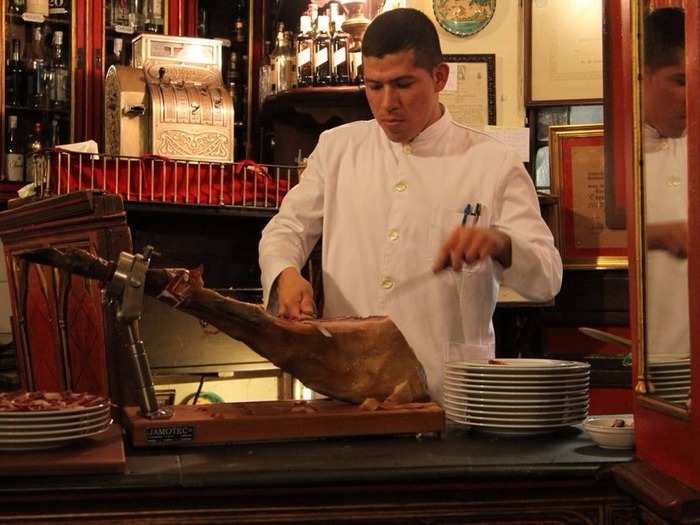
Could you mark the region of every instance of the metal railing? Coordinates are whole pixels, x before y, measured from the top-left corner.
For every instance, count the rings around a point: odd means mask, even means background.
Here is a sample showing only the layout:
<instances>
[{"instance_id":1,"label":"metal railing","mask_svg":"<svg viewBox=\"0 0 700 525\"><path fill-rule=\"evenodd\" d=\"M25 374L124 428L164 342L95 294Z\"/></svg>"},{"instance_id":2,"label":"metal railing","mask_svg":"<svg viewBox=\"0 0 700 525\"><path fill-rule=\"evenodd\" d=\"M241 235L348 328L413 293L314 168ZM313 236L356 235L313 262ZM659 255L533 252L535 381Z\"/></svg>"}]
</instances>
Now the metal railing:
<instances>
[{"instance_id":1,"label":"metal railing","mask_svg":"<svg viewBox=\"0 0 700 525\"><path fill-rule=\"evenodd\" d=\"M115 157L98 154L68 152L60 149L44 151L34 162L38 191L41 196L60 195L83 190L97 190L120 194L125 201L139 202L274 209L278 208L286 192L298 182L302 168L295 165L281 165L259 164L247 160L234 163L211 163L207 162L174 160L161 157Z\"/></svg>"}]
</instances>

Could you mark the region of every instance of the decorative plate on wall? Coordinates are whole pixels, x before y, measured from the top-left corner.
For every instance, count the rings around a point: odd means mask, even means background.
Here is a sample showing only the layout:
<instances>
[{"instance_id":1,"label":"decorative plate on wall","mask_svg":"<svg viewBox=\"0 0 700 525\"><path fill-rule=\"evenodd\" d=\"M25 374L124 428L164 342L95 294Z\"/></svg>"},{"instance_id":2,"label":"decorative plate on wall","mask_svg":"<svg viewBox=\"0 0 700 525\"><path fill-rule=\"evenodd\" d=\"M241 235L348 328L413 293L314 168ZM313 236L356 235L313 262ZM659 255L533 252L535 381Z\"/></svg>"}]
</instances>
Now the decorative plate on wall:
<instances>
[{"instance_id":1,"label":"decorative plate on wall","mask_svg":"<svg viewBox=\"0 0 700 525\"><path fill-rule=\"evenodd\" d=\"M442 28L451 33L458 36L463 37L472 35L480 31L489 24L492 18L496 8L496 0L433 0L433 8L436 19Z\"/></svg>"}]
</instances>

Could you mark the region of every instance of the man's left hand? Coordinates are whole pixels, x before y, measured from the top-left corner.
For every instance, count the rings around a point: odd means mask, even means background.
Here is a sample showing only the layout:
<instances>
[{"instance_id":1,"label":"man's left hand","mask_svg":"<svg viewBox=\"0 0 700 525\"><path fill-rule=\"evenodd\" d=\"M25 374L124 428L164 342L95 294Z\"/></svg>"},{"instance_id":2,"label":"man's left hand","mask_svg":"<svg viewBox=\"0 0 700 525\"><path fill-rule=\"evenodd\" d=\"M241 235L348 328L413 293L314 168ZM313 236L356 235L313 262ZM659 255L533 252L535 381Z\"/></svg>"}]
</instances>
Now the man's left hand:
<instances>
[{"instance_id":1,"label":"man's left hand","mask_svg":"<svg viewBox=\"0 0 700 525\"><path fill-rule=\"evenodd\" d=\"M490 256L499 262L505 269L511 265L511 241L509 236L504 233L492 228L482 228L470 226L460 226L455 229L440 249L433 265L433 271L437 272L449 267L458 272L464 264L473 264Z\"/></svg>"}]
</instances>

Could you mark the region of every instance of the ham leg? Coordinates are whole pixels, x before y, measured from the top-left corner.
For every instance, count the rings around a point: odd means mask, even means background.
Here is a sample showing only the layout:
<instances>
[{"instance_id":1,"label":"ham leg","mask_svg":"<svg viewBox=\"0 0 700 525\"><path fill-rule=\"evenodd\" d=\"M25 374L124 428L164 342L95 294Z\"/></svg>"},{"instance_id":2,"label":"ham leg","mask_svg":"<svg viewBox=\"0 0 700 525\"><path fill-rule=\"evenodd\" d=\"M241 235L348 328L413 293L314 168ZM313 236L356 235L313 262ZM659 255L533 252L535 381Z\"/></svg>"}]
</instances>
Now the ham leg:
<instances>
[{"instance_id":1,"label":"ham leg","mask_svg":"<svg viewBox=\"0 0 700 525\"><path fill-rule=\"evenodd\" d=\"M403 403L429 400L423 367L397 327L388 317L380 317L293 321L275 317L267 313L262 306L235 300L204 287L200 272L181 269L148 269L146 292L214 326L228 335L245 343L256 352L295 377L312 390L336 399L356 403L372 398L390 403ZM104 281L114 270L114 264L100 259L82 250L69 250L41 249L23 254L26 259L62 268L84 276Z\"/></svg>"}]
</instances>

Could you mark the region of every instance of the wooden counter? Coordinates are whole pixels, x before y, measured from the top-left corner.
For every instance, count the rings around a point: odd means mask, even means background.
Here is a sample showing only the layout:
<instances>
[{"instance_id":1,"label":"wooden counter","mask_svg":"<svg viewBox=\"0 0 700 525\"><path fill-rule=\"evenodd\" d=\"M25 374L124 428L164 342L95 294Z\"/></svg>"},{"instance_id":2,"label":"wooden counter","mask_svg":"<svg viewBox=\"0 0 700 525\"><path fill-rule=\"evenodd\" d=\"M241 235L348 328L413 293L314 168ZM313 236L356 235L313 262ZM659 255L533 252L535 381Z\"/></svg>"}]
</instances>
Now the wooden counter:
<instances>
[{"instance_id":1,"label":"wooden counter","mask_svg":"<svg viewBox=\"0 0 700 525\"><path fill-rule=\"evenodd\" d=\"M127 450L127 474L87 476L44 476L0 479L0 523L222 523L381 523L385 524L530 523L635 523L635 504L617 489L609 468L632 460L631 452L607 451L596 447L577 426L550 435L515 438L500 438L449 426L444 439L418 439L414 436L339 439L165 450Z\"/></svg>"}]
</instances>

